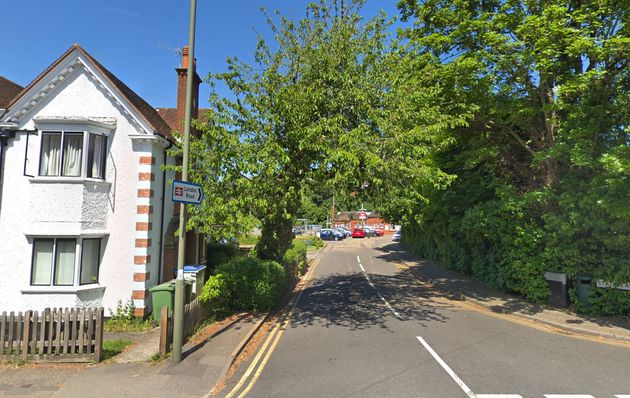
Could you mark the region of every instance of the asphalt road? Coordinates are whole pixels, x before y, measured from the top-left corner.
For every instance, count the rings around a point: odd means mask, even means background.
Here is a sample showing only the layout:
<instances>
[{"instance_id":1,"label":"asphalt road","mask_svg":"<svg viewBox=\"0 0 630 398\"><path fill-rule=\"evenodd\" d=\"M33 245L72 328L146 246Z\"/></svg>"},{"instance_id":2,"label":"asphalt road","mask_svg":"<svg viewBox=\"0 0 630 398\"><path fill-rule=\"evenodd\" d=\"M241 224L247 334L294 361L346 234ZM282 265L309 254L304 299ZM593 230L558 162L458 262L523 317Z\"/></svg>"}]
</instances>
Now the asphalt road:
<instances>
[{"instance_id":1,"label":"asphalt road","mask_svg":"<svg viewBox=\"0 0 630 398\"><path fill-rule=\"evenodd\" d=\"M630 398L630 349L553 333L474 311L428 288L400 269L395 262L398 245L384 238L331 242L310 276L311 281L305 288L282 327L273 328L250 360L242 365L219 396L263 398L280 397L471 397L488 398L549 397L600 398L607 397Z\"/></svg>"}]
</instances>

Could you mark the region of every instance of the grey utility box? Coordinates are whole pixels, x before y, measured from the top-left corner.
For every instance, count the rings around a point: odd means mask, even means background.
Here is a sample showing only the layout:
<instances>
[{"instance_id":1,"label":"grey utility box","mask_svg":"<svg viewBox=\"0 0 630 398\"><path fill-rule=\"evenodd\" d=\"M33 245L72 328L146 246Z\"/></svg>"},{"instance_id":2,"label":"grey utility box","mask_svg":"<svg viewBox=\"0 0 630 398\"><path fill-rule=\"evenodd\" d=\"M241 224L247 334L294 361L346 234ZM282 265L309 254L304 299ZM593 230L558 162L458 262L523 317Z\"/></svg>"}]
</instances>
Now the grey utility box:
<instances>
[{"instance_id":1,"label":"grey utility box","mask_svg":"<svg viewBox=\"0 0 630 398\"><path fill-rule=\"evenodd\" d=\"M546 279L550 289L551 294L548 299L548 304L556 306L564 307L568 307L570 303L568 292L567 279L567 275L563 273L549 272L544 273L545 279Z\"/></svg>"}]
</instances>

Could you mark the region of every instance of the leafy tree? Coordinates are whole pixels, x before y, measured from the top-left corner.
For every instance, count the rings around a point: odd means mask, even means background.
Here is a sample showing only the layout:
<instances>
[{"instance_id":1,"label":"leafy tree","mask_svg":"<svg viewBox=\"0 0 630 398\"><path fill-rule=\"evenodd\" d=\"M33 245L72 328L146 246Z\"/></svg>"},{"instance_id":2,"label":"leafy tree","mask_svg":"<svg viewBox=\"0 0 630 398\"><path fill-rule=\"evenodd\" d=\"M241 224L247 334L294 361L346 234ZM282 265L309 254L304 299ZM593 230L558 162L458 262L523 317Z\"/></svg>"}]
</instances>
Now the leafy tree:
<instances>
[{"instance_id":1,"label":"leafy tree","mask_svg":"<svg viewBox=\"0 0 630 398\"><path fill-rule=\"evenodd\" d=\"M629 83L630 42L627 22L630 5L629 1L459 1L433 0L429 1L401 0L398 5L404 18L414 24L402 34L417 58L436 57L439 61L437 86L442 90L444 103L462 102L475 113L468 125L450 129L452 146L439 149L432 156L440 170L455 178L447 190L423 189L428 205L415 212L416 223L410 223L419 251L442 259L496 286L520 292L535 300L543 300L548 293L543 277L544 270L556 269L572 276L587 270L599 277L619 283L629 280L630 263L627 189L623 188L628 161ZM630 300L627 299L606 312L629 310Z\"/></svg>"},{"instance_id":2,"label":"leafy tree","mask_svg":"<svg viewBox=\"0 0 630 398\"><path fill-rule=\"evenodd\" d=\"M208 195L204 205L194 212L191 223L222 234L243 232L250 227L252 218L260 221L263 234L256 248L257 256L280 261L291 243L291 227L300 206L306 183L318 185L330 181L331 186L347 187L360 185L373 158L361 149L369 145L371 136L378 133L378 127L372 121L371 113L380 112L382 87L380 64L385 50L384 41L386 24L383 15L365 23L358 13L362 2L322 2L309 5L305 19L295 22L276 13L277 20L265 13L276 42L270 44L261 37L256 48L254 65L249 65L234 58L228 60L228 72L210 75L211 84L223 83L232 91L233 97L221 98L214 92L210 98L209 123L201 126L202 136L193 142L191 149L192 180L203 185Z\"/></svg>"}]
</instances>

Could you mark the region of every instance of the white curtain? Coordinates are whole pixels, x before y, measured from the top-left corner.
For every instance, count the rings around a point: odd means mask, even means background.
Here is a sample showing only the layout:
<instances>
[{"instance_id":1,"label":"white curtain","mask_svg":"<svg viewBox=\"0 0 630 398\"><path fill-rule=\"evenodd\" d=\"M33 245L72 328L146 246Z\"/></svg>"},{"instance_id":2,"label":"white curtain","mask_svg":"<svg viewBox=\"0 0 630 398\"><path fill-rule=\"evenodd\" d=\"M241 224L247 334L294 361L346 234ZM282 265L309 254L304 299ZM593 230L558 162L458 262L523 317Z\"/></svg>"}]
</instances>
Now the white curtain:
<instances>
[{"instance_id":1,"label":"white curtain","mask_svg":"<svg viewBox=\"0 0 630 398\"><path fill-rule=\"evenodd\" d=\"M64 133L64 149L62 171L62 176L80 176L81 174L82 153L83 141L83 133L75 134Z\"/></svg>"},{"instance_id":2,"label":"white curtain","mask_svg":"<svg viewBox=\"0 0 630 398\"><path fill-rule=\"evenodd\" d=\"M61 134L57 133L55 134L43 133L42 138L42 146L40 166L40 175L45 176L59 176L59 160L61 145Z\"/></svg>"},{"instance_id":3,"label":"white curtain","mask_svg":"<svg viewBox=\"0 0 630 398\"><path fill-rule=\"evenodd\" d=\"M55 272L54 285L74 285L75 254L76 252L76 240L64 239L57 239L56 257Z\"/></svg>"},{"instance_id":4,"label":"white curtain","mask_svg":"<svg viewBox=\"0 0 630 398\"><path fill-rule=\"evenodd\" d=\"M104 178L104 167L103 162L104 158L103 153L105 149L105 137L97 135L91 135L91 139L93 140L92 163L91 168L91 177L98 178Z\"/></svg>"},{"instance_id":5,"label":"white curtain","mask_svg":"<svg viewBox=\"0 0 630 398\"><path fill-rule=\"evenodd\" d=\"M51 239L42 240L41 238L34 241L34 255L31 282L32 285L50 285L51 281L51 275L53 260L53 240Z\"/></svg>"}]
</instances>

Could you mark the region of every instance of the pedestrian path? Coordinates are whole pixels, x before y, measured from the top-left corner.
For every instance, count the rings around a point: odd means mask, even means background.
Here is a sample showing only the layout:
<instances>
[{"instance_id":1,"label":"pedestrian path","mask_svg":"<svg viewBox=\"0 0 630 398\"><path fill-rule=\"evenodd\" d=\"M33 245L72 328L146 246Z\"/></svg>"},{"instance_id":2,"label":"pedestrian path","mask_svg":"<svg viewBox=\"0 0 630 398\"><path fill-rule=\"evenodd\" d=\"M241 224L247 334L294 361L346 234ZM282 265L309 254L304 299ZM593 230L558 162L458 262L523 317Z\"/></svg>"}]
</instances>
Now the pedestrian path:
<instances>
[{"instance_id":1,"label":"pedestrian path","mask_svg":"<svg viewBox=\"0 0 630 398\"><path fill-rule=\"evenodd\" d=\"M425 283L435 291L441 292L452 299L463 300L495 313L517 316L528 320L560 329L566 332L630 343L630 317L626 316L610 317L598 317L575 313L567 308L560 308L531 303L516 295L496 291L483 285L475 279L445 268L431 261L419 258L403 250L399 244L385 240L373 242L373 248L384 253L383 256L399 264L399 268L408 272L416 278Z\"/></svg>"}]
</instances>

